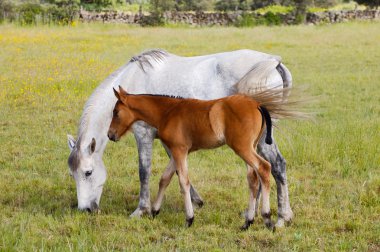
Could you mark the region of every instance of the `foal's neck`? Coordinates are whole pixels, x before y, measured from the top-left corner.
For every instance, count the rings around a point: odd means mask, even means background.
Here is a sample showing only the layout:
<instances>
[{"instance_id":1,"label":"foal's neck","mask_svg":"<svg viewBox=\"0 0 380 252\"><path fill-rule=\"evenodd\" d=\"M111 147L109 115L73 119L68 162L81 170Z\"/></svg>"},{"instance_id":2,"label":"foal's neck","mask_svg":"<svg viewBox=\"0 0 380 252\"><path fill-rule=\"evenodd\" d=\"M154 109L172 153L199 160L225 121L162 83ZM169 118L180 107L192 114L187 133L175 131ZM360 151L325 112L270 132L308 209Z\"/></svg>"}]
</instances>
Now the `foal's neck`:
<instances>
[{"instance_id":1,"label":"foal's neck","mask_svg":"<svg viewBox=\"0 0 380 252\"><path fill-rule=\"evenodd\" d=\"M148 95L129 95L128 98L128 106L130 107L134 114L136 121L141 120L153 127L158 128L160 121L164 118L166 113L181 101L181 98L175 98L162 96Z\"/></svg>"}]
</instances>

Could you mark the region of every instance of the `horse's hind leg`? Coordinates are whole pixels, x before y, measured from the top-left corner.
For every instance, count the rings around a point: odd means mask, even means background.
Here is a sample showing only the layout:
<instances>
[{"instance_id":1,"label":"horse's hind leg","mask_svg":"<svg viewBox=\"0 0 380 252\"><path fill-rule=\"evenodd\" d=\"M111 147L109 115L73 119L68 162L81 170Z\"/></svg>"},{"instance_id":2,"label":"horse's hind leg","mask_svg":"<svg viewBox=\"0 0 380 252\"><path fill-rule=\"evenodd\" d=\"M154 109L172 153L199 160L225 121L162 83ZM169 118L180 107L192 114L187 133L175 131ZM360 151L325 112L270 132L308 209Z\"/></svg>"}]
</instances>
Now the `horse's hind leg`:
<instances>
[{"instance_id":1,"label":"horse's hind leg","mask_svg":"<svg viewBox=\"0 0 380 252\"><path fill-rule=\"evenodd\" d=\"M202 198L197 191L193 186L194 185L190 184L190 189L191 201L197 206L201 208L204 204L204 202ZM171 154L170 151L166 145L162 142L161 142L163 146L166 151L166 152L170 159L171 158Z\"/></svg>"},{"instance_id":2,"label":"horse's hind leg","mask_svg":"<svg viewBox=\"0 0 380 252\"><path fill-rule=\"evenodd\" d=\"M169 162L169 163L160 180L159 185L159 189L155 203L153 205L152 210L152 214L154 218L159 213L162 203L165 192L166 189L169 184L176 169L175 168L175 164L173 159L172 158Z\"/></svg>"},{"instance_id":3,"label":"horse's hind leg","mask_svg":"<svg viewBox=\"0 0 380 252\"><path fill-rule=\"evenodd\" d=\"M248 165L247 166L247 180L250 192L249 197L248 209L247 209L245 218L246 218L245 224L240 229L244 230L248 229L251 224L253 224L255 215L256 203L256 198L258 194L259 185L259 181L257 175L257 174L254 168Z\"/></svg>"},{"instance_id":4,"label":"horse's hind leg","mask_svg":"<svg viewBox=\"0 0 380 252\"><path fill-rule=\"evenodd\" d=\"M291 207L290 208L288 189L286 171L286 162L284 158L281 154L275 142L271 145L267 145L264 140L266 134L265 131L259 142L257 150L260 155L264 158L271 163L272 168L271 172L276 182L277 191L278 211L278 220L276 224L277 228L283 226L285 222L290 222L293 217L293 213Z\"/></svg>"}]
</instances>

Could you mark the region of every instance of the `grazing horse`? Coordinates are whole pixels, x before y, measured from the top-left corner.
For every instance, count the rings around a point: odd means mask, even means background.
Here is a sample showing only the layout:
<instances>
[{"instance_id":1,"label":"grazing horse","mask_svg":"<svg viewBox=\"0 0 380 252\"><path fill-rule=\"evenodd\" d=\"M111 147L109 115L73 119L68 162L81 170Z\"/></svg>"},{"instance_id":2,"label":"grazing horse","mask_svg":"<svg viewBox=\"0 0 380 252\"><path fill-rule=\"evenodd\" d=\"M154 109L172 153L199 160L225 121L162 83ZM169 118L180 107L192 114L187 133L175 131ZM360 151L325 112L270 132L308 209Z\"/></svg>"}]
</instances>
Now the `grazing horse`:
<instances>
[{"instance_id":1,"label":"grazing horse","mask_svg":"<svg viewBox=\"0 0 380 252\"><path fill-rule=\"evenodd\" d=\"M227 144L247 165L247 178L250 191L250 195L245 223L241 229L246 229L253 223L256 200L260 180L262 191L262 209L261 214L267 227L273 228L271 220L269 195L270 189L270 179L271 167L270 163L257 154L256 149L258 143L263 132L264 124L267 128L265 140L267 144L272 144L271 132L272 124L270 113L274 113L276 117L281 116L297 115L295 113L291 114L286 109L287 99L282 98L282 90L268 90L249 96L240 94L218 99L207 101L192 99L177 98L155 95L130 95L119 86L120 92L113 90L118 100L113 111L113 115L108 134L110 140L117 141L127 132L136 121L143 121L157 129L157 135L168 148L172 156L170 163L160 180L158 196L152 210L154 215L159 213L164 193L175 171L178 175L181 191L184 197L186 213L186 221L188 228L193 224L194 214L190 194L190 183L188 175L187 159L188 153L201 149L211 149Z\"/></svg>"},{"instance_id":2,"label":"grazing horse","mask_svg":"<svg viewBox=\"0 0 380 252\"><path fill-rule=\"evenodd\" d=\"M112 116L112 110L116 101L112 88L119 85L136 95L140 93L163 94L208 100L224 97L237 93L249 93L266 88L278 86L287 88L292 86L292 78L290 72L280 61L280 57L251 50L243 50L193 57L182 57L160 50L151 50L134 57L126 64L113 73L100 85L96 89L86 103L80 121L76 139L68 134L68 143L70 150L70 155L68 160L69 170L76 183L78 208L83 210L94 211L98 208L104 184L106 180L106 169L103 162L102 157L108 141L107 132ZM156 130L140 120L133 125L133 132L137 143L138 151L140 187L139 203L137 209L130 216L140 216L151 211L151 206L149 188L149 180L151 172L151 162L153 142L156 137ZM293 215L289 202L285 160L279 151L276 144L267 145L262 138L258 144L258 152L272 164L272 174L277 184L278 216L277 226L281 226L292 219ZM192 186L191 188L191 196L194 204L202 205L203 201Z\"/></svg>"}]
</instances>

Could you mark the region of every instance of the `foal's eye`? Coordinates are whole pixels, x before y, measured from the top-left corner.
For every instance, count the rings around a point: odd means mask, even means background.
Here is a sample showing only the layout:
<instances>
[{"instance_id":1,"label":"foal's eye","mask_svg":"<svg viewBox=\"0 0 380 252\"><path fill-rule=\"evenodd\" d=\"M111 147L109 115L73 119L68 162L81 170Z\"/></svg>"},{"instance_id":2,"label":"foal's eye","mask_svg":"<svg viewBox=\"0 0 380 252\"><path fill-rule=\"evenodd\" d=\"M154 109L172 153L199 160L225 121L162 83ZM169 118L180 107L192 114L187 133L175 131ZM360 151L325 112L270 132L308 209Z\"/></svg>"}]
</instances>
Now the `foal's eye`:
<instances>
[{"instance_id":1,"label":"foal's eye","mask_svg":"<svg viewBox=\"0 0 380 252\"><path fill-rule=\"evenodd\" d=\"M91 176L92 172L93 171L86 171L85 174L86 178L87 177Z\"/></svg>"}]
</instances>

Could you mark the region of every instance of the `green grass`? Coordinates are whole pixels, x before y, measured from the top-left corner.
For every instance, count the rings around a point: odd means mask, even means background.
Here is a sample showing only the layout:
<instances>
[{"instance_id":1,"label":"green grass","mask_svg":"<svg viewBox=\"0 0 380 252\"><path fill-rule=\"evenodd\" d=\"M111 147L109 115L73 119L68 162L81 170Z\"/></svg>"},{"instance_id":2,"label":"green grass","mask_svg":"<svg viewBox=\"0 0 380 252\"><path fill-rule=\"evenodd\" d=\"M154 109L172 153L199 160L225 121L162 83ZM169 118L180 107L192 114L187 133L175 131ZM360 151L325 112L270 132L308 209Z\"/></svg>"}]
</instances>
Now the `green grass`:
<instances>
[{"instance_id":1,"label":"green grass","mask_svg":"<svg viewBox=\"0 0 380 252\"><path fill-rule=\"evenodd\" d=\"M39 27L25 28L8 25L0 25L0 250L72 250L76 251L133 250L183 250L188 251L203 250L296 251L380 251L380 245L380 144L380 73L379 69L380 47L380 23L363 22L321 26L259 27L252 29L224 28L139 28L120 25L81 24L76 27ZM265 229L261 218L246 232L240 232L238 228L245 220L238 214L246 208L248 193L243 163L227 148L199 152L191 155L189 162L191 180L205 200L204 208L195 210L195 224L189 229L184 228L184 208L176 177L169 187L160 215L156 218L128 219L129 214L137 207L139 188L136 147L132 135L117 144L109 143L103 159L108 169L108 178L101 203L102 214L91 215L73 210L70 206L76 203L75 183L69 175L66 163L69 152L66 141L66 133L75 134L84 103L96 86L108 75L132 56L145 49L158 47L182 55L188 56L246 48L282 55L284 63L292 70L295 85L307 84L311 95L321 95L320 101L312 108L320 112L315 123L282 121L276 136L287 162L291 205L295 214L294 222L290 226L272 233ZM157 141L154 151L151 192L154 199L158 187L158 180L168 161L163 149ZM271 208L276 215L275 187L272 179Z\"/></svg>"}]
</instances>

